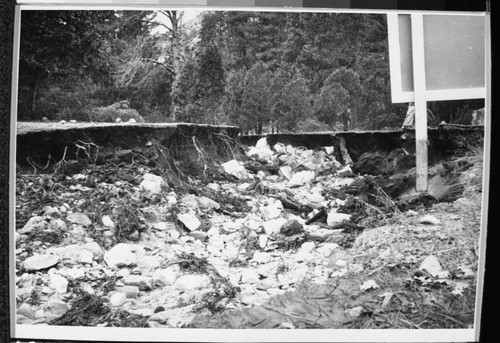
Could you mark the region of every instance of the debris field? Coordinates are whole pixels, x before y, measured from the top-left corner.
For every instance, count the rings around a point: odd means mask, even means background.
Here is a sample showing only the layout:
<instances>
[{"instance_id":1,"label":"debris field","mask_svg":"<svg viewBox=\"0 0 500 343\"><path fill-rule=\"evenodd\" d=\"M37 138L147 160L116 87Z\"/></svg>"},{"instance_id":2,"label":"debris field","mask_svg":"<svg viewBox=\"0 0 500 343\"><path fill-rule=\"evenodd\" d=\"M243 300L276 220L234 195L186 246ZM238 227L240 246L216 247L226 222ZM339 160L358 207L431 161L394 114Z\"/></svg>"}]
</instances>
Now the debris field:
<instances>
[{"instance_id":1,"label":"debris field","mask_svg":"<svg viewBox=\"0 0 500 343\"><path fill-rule=\"evenodd\" d=\"M148 144L140 150L117 150L102 162L97 156L105 153L90 143L78 143L87 161L64 159L50 170L18 171L16 182L16 299L18 324L179 328L188 327L213 328L469 328L474 323L475 291L481 210L482 153L477 149L432 166L429 172L433 194L418 194L413 191L415 168L381 175L366 170L367 156L354 163L342 164L336 160L333 146L313 150L279 144L270 147L264 137L254 146L228 150L225 156L213 154L193 138L187 148L190 164L172 160L166 148Z\"/></svg>"}]
</instances>

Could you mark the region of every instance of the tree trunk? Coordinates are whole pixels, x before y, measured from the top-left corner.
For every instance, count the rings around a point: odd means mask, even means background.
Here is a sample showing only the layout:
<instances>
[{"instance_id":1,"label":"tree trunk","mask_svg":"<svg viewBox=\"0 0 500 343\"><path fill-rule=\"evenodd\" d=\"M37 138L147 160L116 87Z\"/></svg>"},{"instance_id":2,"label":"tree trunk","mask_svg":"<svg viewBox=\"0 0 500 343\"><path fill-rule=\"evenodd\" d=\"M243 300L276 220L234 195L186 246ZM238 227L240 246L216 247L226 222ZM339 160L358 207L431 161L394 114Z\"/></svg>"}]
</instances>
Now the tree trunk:
<instances>
[{"instance_id":1,"label":"tree trunk","mask_svg":"<svg viewBox=\"0 0 500 343\"><path fill-rule=\"evenodd\" d=\"M38 102L39 94L41 79L41 74L39 70L35 70L34 73L34 81L32 87L30 103L30 116L32 121L36 120L35 119L35 113L37 112L38 108Z\"/></svg>"},{"instance_id":2,"label":"tree trunk","mask_svg":"<svg viewBox=\"0 0 500 343\"><path fill-rule=\"evenodd\" d=\"M180 32L179 21L180 17L177 11L170 11L168 16L172 26L170 41L171 41L173 59L174 79L174 85L178 82L181 73L180 52ZM176 115L175 111L172 111L172 118L174 122L176 119Z\"/></svg>"}]
</instances>

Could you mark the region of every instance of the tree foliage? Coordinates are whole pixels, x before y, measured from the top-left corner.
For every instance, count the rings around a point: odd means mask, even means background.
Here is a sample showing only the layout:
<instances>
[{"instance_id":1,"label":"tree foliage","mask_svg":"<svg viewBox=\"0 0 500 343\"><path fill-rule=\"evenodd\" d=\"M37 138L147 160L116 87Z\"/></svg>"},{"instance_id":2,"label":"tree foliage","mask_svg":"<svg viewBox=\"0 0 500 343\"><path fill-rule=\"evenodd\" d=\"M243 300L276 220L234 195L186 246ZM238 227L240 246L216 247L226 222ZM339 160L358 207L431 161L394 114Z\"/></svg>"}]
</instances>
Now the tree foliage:
<instances>
[{"instance_id":1,"label":"tree foliage","mask_svg":"<svg viewBox=\"0 0 500 343\"><path fill-rule=\"evenodd\" d=\"M325 130L379 129L398 128L402 122L408 105L391 103L386 15L379 14L296 12L206 11L190 22L184 23L184 12L175 10L153 11L22 11L22 21L19 118L39 119L43 116L66 118L75 117L85 119L93 108L103 108L124 100L143 117L151 121L180 121L239 125L243 132ZM471 110L484 106L482 100L428 103L436 123L441 121L467 123Z\"/></svg>"}]
</instances>

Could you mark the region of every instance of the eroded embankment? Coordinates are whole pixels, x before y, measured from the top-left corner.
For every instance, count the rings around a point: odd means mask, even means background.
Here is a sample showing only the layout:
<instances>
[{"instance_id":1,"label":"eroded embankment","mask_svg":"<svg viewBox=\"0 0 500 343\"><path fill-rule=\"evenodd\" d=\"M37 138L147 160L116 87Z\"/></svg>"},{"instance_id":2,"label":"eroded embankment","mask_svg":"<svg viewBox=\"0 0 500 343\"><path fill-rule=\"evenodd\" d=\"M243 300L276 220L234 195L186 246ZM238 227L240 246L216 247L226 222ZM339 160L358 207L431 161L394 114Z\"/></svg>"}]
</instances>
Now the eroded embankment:
<instances>
[{"instance_id":1,"label":"eroded embankment","mask_svg":"<svg viewBox=\"0 0 500 343\"><path fill-rule=\"evenodd\" d=\"M25 167L20 167L16 180L16 275L17 323L86 326L188 327L212 328L465 328L473 323L477 253L475 249L479 227L481 180L481 154L465 155L448 160L450 169L433 167L445 176L453 172L468 197L437 206L434 196L418 197L412 203L398 198L415 175L399 161L414 158L410 148L400 147L372 150L353 156L354 164L344 162L350 157L348 138L344 148L328 144L310 149L264 140L245 148L227 132L187 130L158 136L158 131L140 136L131 127L114 129L114 138L78 133L58 132L50 142L52 155L47 167L33 163L37 156L41 164L49 158L41 153L35 156L26 146L17 153L32 156ZM373 166L361 174L353 170L369 164L380 167L384 161L388 163L382 174L371 175ZM65 143L55 150L55 141ZM380 156L396 156L391 160Z\"/></svg>"}]
</instances>

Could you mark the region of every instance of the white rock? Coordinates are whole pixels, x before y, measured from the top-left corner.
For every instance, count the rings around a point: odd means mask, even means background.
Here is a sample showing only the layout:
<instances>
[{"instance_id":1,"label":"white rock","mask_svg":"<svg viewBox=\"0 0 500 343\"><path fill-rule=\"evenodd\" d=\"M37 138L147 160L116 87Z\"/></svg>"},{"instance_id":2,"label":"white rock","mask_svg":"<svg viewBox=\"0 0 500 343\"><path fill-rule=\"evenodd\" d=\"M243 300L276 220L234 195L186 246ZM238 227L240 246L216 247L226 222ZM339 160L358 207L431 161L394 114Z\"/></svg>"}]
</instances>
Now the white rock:
<instances>
[{"instance_id":1,"label":"white rock","mask_svg":"<svg viewBox=\"0 0 500 343\"><path fill-rule=\"evenodd\" d=\"M49 216L55 218L60 218L60 212L58 208L56 207L46 206L45 209L44 214L45 216Z\"/></svg>"},{"instance_id":2,"label":"white rock","mask_svg":"<svg viewBox=\"0 0 500 343\"><path fill-rule=\"evenodd\" d=\"M283 144L279 143L276 143L273 147L274 150L279 153L284 153L286 152L286 148Z\"/></svg>"},{"instance_id":3,"label":"white rock","mask_svg":"<svg viewBox=\"0 0 500 343\"><path fill-rule=\"evenodd\" d=\"M132 118L131 118L127 121L130 123L136 123L136 120Z\"/></svg>"},{"instance_id":4,"label":"white rock","mask_svg":"<svg viewBox=\"0 0 500 343\"><path fill-rule=\"evenodd\" d=\"M68 122L72 123L76 123L78 121L74 120L71 120Z\"/></svg>"},{"instance_id":5,"label":"white rock","mask_svg":"<svg viewBox=\"0 0 500 343\"><path fill-rule=\"evenodd\" d=\"M161 263L160 259L158 257L154 256L145 256L137 260L137 268L138 268L143 271L151 271L156 269L160 267Z\"/></svg>"},{"instance_id":6,"label":"white rock","mask_svg":"<svg viewBox=\"0 0 500 343\"><path fill-rule=\"evenodd\" d=\"M188 207L188 208L197 209L198 209L198 200L196 195L192 194L185 194L179 201L180 203Z\"/></svg>"},{"instance_id":7,"label":"white rock","mask_svg":"<svg viewBox=\"0 0 500 343\"><path fill-rule=\"evenodd\" d=\"M201 223L194 213L190 212L187 213L177 214L177 219L190 231L194 231L198 229L201 225Z\"/></svg>"},{"instance_id":8,"label":"white rock","mask_svg":"<svg viewBox=\"0 0 500 343\"><path fill-rule=\"evenodd\" d=\"M139 287L130 285L129 286L125 286L117 287L117 291L125 294L126 296L126 298L137 298L140 292Z\"/></svg>"},{"instance_id":9,"label":"white rock","mask_svg":"<svg viewBox=\"0 0 500 343\"><path fill-rule=\"evenodd\" d=\"M67 291L68 284L68 280L62 276L57 274L50 274L49 277L50 283L50 287L54 289L57 293L66 293Z\"/></svg>"},{"instance_id":10,"label":"white rock","mask_svg":"<svg viewBox=\"0 0 500 343\"><path fill-rule=\"evenodd\" d=\"M207 197L204 196L197 198L199 206L202 210L215 210L220 208L220 204L213 200Z\"/></svg>"},{"instance_id":11,"label":"white rock","mask_svg":"<svg viewBox=\"0 0 500 343\"><path fill-rule=\"evenodd\" d=\"M334 147L332 146L325 146L324 148L327 154L330 155L334 153Z\"/></svg>"},{"instance_id":12,"label":"white rock","mask_svg":"<svg viewBox=\"0 0 500 343\"><path fill-rule=\"evenodd\" d=\"M314 179L316 175L313 171L307 170L306 171L302 171L295 173L289 181L288 184L289 187L301 186L306 184L306 183L310 182Z\"/></svg>"},{"instance_id":13,"label":"white rock","mask_svg":"<svg viewBox=\"0 0 500 343\"><path fill-rule=\"evenodd\" d=\"M365 281L360 287L361 290L365 291L371 289L376 289L380 287L374 280L367 280L369 281Z\"/></svg>"},{"instance_id":14,"label":"white rock","mask_svg":"<svg viewBox=\"0 0 500 343\"><path fill-rule=\"evenodd\" d=\"M269 237L268 235L263 234L259 236L259 245L261 249L264 249L267 245L267 244Z\"/></svg>"},{"instance_id":15,"label":"white rock","mask_svg":"<svg viewBox=\"0 0 500 343\"><path fill-rule=\"evenodd\" d=\"M112 220L110 216L106 215L104 215L101 219L102 222L104 226L113 229L111 228L115 228L115 224L113 220Z\"/></svg>"},{"instance_id":16,"label":"white rock","mask_svg":"<svg viewBox=\"0 0 500 343\"><path fill-rule=\"evenodd\" d=\"M441 277L439 278L447 277L449 273L447 271L443 271L439 261L434 255L429 255L431 256L426 257L420 266L420 270L425 270L430 274L435 277Z\"/></svg>"},{"instance_id":17,"label":"white rock","mask_svg":"<svg viewBox=\"0 0 500 343\"><path fill-rule=\"evenodd\" d=\"M241 274L241 283L246 284L254 284L260 281L260 276L255 270L251 269L245 269Z\"/></svg>"},{"instance_id":18,"label":"white rock","mask_svg":"<svg viewBox=\"0 0 500 343\"><path fill-rule=\"evenodd\" d=\"M94 256L92 252L88 250L82 249L78 252L78 262L82 263L91 264L92 264Z\"/></svg>"},{"instance_id":19,"label":"white rock","mask_svg":"<svg viewBox=\"0 0 500 343\"><path fill-rule=\"evenodd\" d=\"M66 270L66 276L73 279L81 279L85 277L85 269L83 268L73 268Z\"/></svg>"},{"instance_id":20,"label":"white rock","mask_svg":"<svg viewBox=\"0 0 500 343\"><path fill-rule=\"evenodd\" d=\"M340 213L334 212L336 211L332 211L327 214L327 225L329 226L333 226L337 224L341 223L345 221L349 221L351 217L349 214Z\"/></svg>"},{"instance_id":21,"label":"white rock","mask_svg":"<svg viewBox=\"0 0 500 343\"><path fill-rule=\"evenodd\" d=\"M125 285L131 286L135 286L139 287L139 290L144 290L142 291L150 290L152 287L152 278L141 275L129 275L125 277L122 280Z\"/></svg>"},{"instance_id":22,"label":"white rock","mask_svg":"<svg viewBox=\"0 0 500 343\"><path fill-rule=\"evenodd\" d=\"M272 160L272 158L273 152L269 149L265 149L267 148L260 149L253 147L254 148L250 148L247 153L248 156L257 156L259 159Z\"/></svg>"},{"instance_id":23,"label":"white rock","mask_svg":"<svg viewBox=\"0 0 500 343\"><path fill-rule=\"evenodd\" d=\"M251 177L247 172L245 168L236 160L231 160L221 165L221 170L226 173L234 176L238 178L239 179L250 179Z\"/></svg>"},{"instance_id":24,"label":"white rock","mask_svg":"<svg viewBox=\"0 0 500 343\"><path fill-rule=\"evenodd\" d=\"M340 177L351 177L353 174L353 172L350 166L345 166L345 167L337 171L337 175Z\"/></svg>"},{"instance_id":25,"label":"white rock","mask_svg":"<svg viewBox=\"0 0 500 343\"><path fill-rule=\"evenodd\" d=\"M348 310L345 311L350 317L355 318L359 317L362 313L364 310L365 309L361 306L357 306L359 307L352 308Z\"/></svg>"},{"instance_id":26,"label":"white rock","mask_svg":"<svg viewBox=\"0 0 500 343\"><path fill-rule=\"evenodd\" d=\"M17 308L16 313L24 316L31 319L35 319L35 313L34 313L32 308L29 304L25 303L23 303Z\"/></svg>"},{"instance_id":27,"label":"white rock","mask_svg":"<svg viewBox=\"0 0 500 343\"><path fill-rule=\"evenodd\" d=\"M117 123L121 123L122 122L121 118L116 118L115 122Z\"/></svg>"},{"instance_id":28,"label":"white rock","mask_svg":"<svg viewBox=\"0 0 500 343\"><path fill-rule=\"evenodd\" d=\"M91 221L88 217L88 216L83 213L77 212L76 212L68 215L66 218L69 222L77 224L84 226L87 226L93 223Z\"/></svg>"},{"instance_id":29,"label":"white rock","mask_svg":"<svg viewBox=\"0 0 500 343\"><path fill-rule=\"evenodd\" d=\"M210 237L214 236L218 236L220 235L220 231L219 228L215 227L211 227L207 232L207 235Z\"/></svg>"},{"instance_id":30,"label":"white rock","mask_svg":"<svg viewBox=\"0 0 500 343\"><path fill-rule=\"evenodd\" d=\"M206 288L210 286L210 280L208 276L204 275L183 275L178 278L175 282L175 287L180 290L190 290L202 288Z\"/></svg>"},{"instance_id":31,"label":"white rock","mask_svg":"<svg viewBox=\"0 0 500 343\"><path fill-rule=\"evenodd\" d=\"M39 255L34 255L28 258L24 261L24 268L28 271L33 271L45 269L49 268L55 265L60 261L60 257L55 255L49 254L43 254Z\"/></svg>"},{"instance_id":32,"label":"white rock","mask_svg":"<svg viewBox=\"0 0 500 343\"><path fill-rule=\"evenodd\" d=\"M65 230L67 226L64 220L63 220L59 218L57 219L52 219L49 224L50 228L58 230Z\"/></svg>"},{"instance_id":33,"label":"white rock","mask_svg":"<svg viewBox=\"0 0 500 343\"><path fill-rule=\"evenodd\" d=\"M280 233L280 230L283 225L287 222L287 219L283 218L276 218L262 223L264 230L264 231L267 235L278 234Z\"/></svg>"},{"instance_id":34,"label":"white rock","mask_svg":"<svg viewBox=\"0 0 500 343\"><path fill-rule=\"evenodd\" d=\"M292 176L293 176L293 172L291 167L289 166L283 166L279 168L279 173L280 175L288 180L291 180Z\"/></svg>"},{"instance_id":35,"label":"white rock","mask_svg":"<svg viewBox=\"0 0 500 343\"><path fill-rule=\"evenodd\" d=\"M164 284L170 286L168 285L173 285L177 279L179 275L179 269L177 268L172 267L168 267L164 269L159 269L154 272L152 277L154 281L159 281Z\"/></svg>"},{"instance_id":36,"label":"white rock","mask_svg":"<svg viewBox=\"0 0 500 343\"><path fill-rule=\"evenodd\" d=\"M306 242L302 244L300 250L298 250L302 253L309 253L313 250L315 249L315 243L313 242Z\"/></svg>"},{"instance_id":37,"label":"white rock","mask_svg":"<svg viewBox=\"0 0 500 343\"><path fill-rule=\"evenodd\" d=\"M38 227L41 225L46 225L46 223L44 219L44 217L40 216L33 216L35 217L31 217L22 229L18 230L19 233L23 234L31 232L34 228Z\"/></svg>"},{"instance_id":38,"label":"white rock","mask_svg":"<svg viewBox=\"0 0 500 343\"><path fill-rule=\"evenodd\" d=\"M247 190L251 185L250 183L245 183L247 182L243 183L237 186L237 190L241 192L243 192Z\"/></svg>"},{"instance_id":39,"label":"white rock","mask_svg":"<svg viewBox=\"0 0 500 343\"><path fill-rule=\"evenodd\" d=\"M101 248L97 242L90 242L83 245L82 248L91 252L96 259L101 257L103 253L102 249Z\"/></svg>"},{"instance_id":40,"label":"white rock","mask_svg":"<svg viewBox=\"0 0 500 343\"><path fill-rule=\"evenodd\" d=\"M123 243L119 243L107 252L104 255L104 259L108 267L112 268L116 267L120 265L130 265L136 263L136 257L134 253L133 253L128 245Z\"/></svg>"},{"instance_id":41,"label":"white rock","mask_svg":"<svg viewBox=\"0 0 500 343\"><path fill-rule=\"evenodd\" d=\"M334 263L338 266L341 267L345 267L347 265L347 261L343 260L338 260Z\"/></svg>"},{"instance_id":42,"label":"white rock","mask_svg":"<svg viewBox=\"0 0 500 343\"><path fill-rule=\"evenodd\" d=\"M419 218L418 222L423 224L434 225L438 225L442 222L435 217L431 215L426 215L420 218Z\"/></svg>"},{"instance_id":43,"label":"white rock","mask_svg":"<svg viewBox=\"0 0 500 343\"><path fill-rule=\"evenodd\" d=\"M253 261L262 264L270 262L272 260L272 256L268 253L257 251L255 251L253 257Z\"/></svg>"},{"instance_id":44,"label":"white rock","mask_svg":"<svg viewBox=\"0 0 500 343\"><path fill-rule=\"evenodd\" d=\"M113 306L119 306L125 303L127 300L126 294L120 292L116 292L109 298L110 304Z\"/></svg>"},{"instance_id":45,"label":"white rock","mask_svg":"<svg viewBox=\"0 0 500 343\"><path fill-rule=\"evenodd\" d=\"M153 194L157 194L161 193L162 188L165 184L165 183L164 179L160 176L153 174L149 173L145 173L147 174L144 174L143 179L140 185L141 188L150 192Z\"/></svg>"},{"instance_id":46,"label":"white rock","mask_svg":"<svg viewBox=\"0 0 500 343\"><path fill-rule=\"evenodd\" d=\"M46 318L50 320L53 319L58 318L62 316L69 310L69 306L62 300L57 298L58 297L52 297L43 305L43 309L46 315Z\"/></svg>"},{"instance_id":47,"label":"white rock","mask_svg":"<svg viewBox=\"0 0 500 343\"><path fill-rule=\"evenodd\" d=\"M275 203L276 204L271 204L264 206L260 207L260 212L262 216L262 218L266 221L268 221L272 219L278 218L281 214L283 207L280 200L279 205Z\"/></svg>"},{"instance_id":48,"label":"white rock","mask_svg":"<svg viewBox=\"0 0 500 343\"><path fill-rule=\"evenodd\" d=\"M221 187L219 184L215 183L210 183L206 185L206 188L216 191L220 191Z\"/></svg>"}]
</instances>

